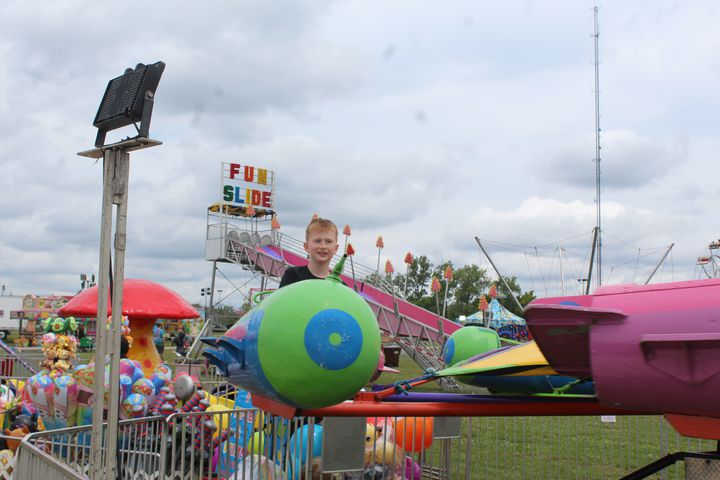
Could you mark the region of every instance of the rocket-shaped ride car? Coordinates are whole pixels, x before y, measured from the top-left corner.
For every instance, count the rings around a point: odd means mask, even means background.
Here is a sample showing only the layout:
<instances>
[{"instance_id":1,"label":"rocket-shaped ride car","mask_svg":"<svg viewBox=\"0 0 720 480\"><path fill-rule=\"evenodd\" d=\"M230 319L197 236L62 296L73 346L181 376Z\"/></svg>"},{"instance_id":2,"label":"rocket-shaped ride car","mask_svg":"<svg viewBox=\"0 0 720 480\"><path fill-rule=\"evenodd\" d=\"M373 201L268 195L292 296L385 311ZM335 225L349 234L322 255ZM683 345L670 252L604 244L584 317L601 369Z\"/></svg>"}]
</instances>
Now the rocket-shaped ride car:
<instances>
[{"instance_id":1,"label":"rocket-shaped ride car","mask_svg":"<svg viewBox=\"0 0 720 480\"><path fill-rule=\"evenodd\" d=\"M599 403L609 406L668 414L669 419L686 416L720 417L720 295L720 278L639 286L634 284L600 287L591 295L537 299L525 308L525 316L531 333L542 353L556 372L577 378L592 378Z\"/></svg>"},{"instance_id":2,"label":"rocket-shaped ride car","mask_svg":"<svg viewBox=\"0 0 720 480\"><path fill-rule=\"evenodd\" d=\"M344 256L329 277L323 280L306 280L289 285L272 293L247 313L215 343L215 348L207 350L203 353L231 382L254 394L288 406L307 409L334 405L350 398L366 384L376 371L381 347L381 336L374 314L363 298L340 281L339 277L344 261Z\"/></svg>"}]
</instances>

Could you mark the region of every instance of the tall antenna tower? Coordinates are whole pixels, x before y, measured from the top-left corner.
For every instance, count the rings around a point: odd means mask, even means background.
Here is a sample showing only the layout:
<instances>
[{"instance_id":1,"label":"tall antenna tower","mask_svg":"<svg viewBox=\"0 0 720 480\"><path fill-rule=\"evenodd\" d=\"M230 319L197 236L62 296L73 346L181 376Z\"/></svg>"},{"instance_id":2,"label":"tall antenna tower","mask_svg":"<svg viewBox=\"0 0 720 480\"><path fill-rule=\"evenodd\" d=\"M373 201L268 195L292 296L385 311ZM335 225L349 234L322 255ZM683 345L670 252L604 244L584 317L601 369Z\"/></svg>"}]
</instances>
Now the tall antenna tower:
<instances>
[{"instance_id":1,"label":"tall antenna tower","mask_svg":"<svg viewBox=\"0 0 720 480\"><path fill-rule=\"evenodd\" d=\"M595 153L596 175L596 237L596 249L597 277L597 286L602 285L602 254L601 201L601 159L600 152L601 148L600 143L600 97L599 74L599 39L598 12L599 8L595 4L594 11L594 69L595 76L594 80L595 106Z\"/></svg>"}]
</instances>

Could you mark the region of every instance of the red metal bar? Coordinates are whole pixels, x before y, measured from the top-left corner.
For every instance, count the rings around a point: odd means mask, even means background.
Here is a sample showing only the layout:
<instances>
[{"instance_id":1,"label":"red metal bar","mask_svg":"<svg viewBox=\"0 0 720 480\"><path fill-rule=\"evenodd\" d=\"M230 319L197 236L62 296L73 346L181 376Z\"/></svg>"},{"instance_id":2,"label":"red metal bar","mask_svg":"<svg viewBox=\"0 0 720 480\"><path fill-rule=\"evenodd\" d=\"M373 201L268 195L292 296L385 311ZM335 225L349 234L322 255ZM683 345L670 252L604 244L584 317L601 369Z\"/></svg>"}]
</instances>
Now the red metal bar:
<instances>
[{"instance_id":1,"label":"red metal bar","mask_svg":"<svg viewBox=\"0 0 720 480\"><path fill-rule=\"evenodd\" d=\"M584 400L532 401L518 399L505 402L483 403L453 403L445 402L419 403L351 401L333 406L318 409L300 410L297 414L301 416L378 417L406 416L411 417L431 416L436 417L459 416L570 416L593 415L651 415L655 413L614 408L601 406L596 400Z\"/></svg>"}]
</instances>

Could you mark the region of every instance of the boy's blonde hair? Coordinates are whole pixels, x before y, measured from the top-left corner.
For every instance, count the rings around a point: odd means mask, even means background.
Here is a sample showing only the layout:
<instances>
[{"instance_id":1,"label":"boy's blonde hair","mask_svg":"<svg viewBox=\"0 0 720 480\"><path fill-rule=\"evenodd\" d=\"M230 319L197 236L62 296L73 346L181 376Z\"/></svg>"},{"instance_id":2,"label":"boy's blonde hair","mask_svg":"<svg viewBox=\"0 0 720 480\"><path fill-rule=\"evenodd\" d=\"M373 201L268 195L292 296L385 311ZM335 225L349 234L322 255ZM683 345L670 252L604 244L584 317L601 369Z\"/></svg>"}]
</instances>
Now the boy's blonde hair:
<instances>
[{"instance_id":1,"label":"boy's blonde hair","mask_svg":"<svg viewBox=\"0 0 720 480\"><path fill-rule=\"evenodd\" d=\"M313 218L306 228L306 242L309 238L311 232L315 231L319 231L334 230L336 240L338 236L338 230L335 224L331 220L317 217L319 218Z\"/></svg>"}]
</instances>

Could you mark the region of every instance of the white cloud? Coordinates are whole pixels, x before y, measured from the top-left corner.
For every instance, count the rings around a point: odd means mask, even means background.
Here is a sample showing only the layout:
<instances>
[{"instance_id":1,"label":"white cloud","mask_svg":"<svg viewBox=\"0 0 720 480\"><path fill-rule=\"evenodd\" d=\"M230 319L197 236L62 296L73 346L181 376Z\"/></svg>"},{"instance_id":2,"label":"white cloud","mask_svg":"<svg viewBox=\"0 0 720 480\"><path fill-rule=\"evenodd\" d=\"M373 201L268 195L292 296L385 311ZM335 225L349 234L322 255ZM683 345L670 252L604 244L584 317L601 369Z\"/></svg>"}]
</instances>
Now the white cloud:
<instances>
[{"instance_id":1,"label":"white cloud","mask_svg":"<svg viewBox=\"0 0 720 480\"><path fill-rule=\"evenodd\" d=\"M535 247L578 235L567 247L571 256L584 257L595 220L592 33L592 2L457 2L409 1L378 5L360 1L215 2L211 5L183 2L126 2L122 8L91 1L60 1L49 4L11 0L0 5L0 51L6 66L0 73L0 132L0 280L16 293L73 292L79 274L97 271L99 233L101 165L75 155L91 146L96 132L91 123L106 82L137 62L166 61L167 68L159 86L151 131L165 145L132 154L129 202L127 276L162 281L195 301L209 281L210 264L203 260L206 206L218 199L220 162L232 160L272 168L277 174L277 205L284 231L301 237L307 219L315 212L351 226L359 260L376 265L375 236L384 234L387 246L382 255L400 266L406 250L457 263L483 263L473 236ZM718 140L715 135L720 99L717 87L720 7L709 1L638 3L603 1L600 20L603 204L607 270L612 281L639 280L665 244L676 243L664 280L692 277L694 259L714 237ZM517 265L508 254L504 273L526 279L528 289L542 284L522 254ZM635 247L654 248L634 264L625 260L637 254ZM227 274L241 284L248 278L238 270Z\"/></svg>"},{"instance_id":2,"label":"white cloud","mask_svg":"<svg viewBox=\"0 0 720 480\"><path fill-rule=\"evenodd\" d=\"M684 168L687 158L688 140L684 138L667 138L657 139L640 137L636 132L624 130L606 130L601 136L600 164L602 184L606 190L621 188L636 188L647 184L658 178L668 175L676 169ZM534 166L542 178L549 182L561 183L589 189L595 188L595 168L590 168L589 160L594 162L595 154L595 136L586 135L581 138L572 140L560 151L548 154L544 161L538 161Z\"/></svg>"}]
</instances>

